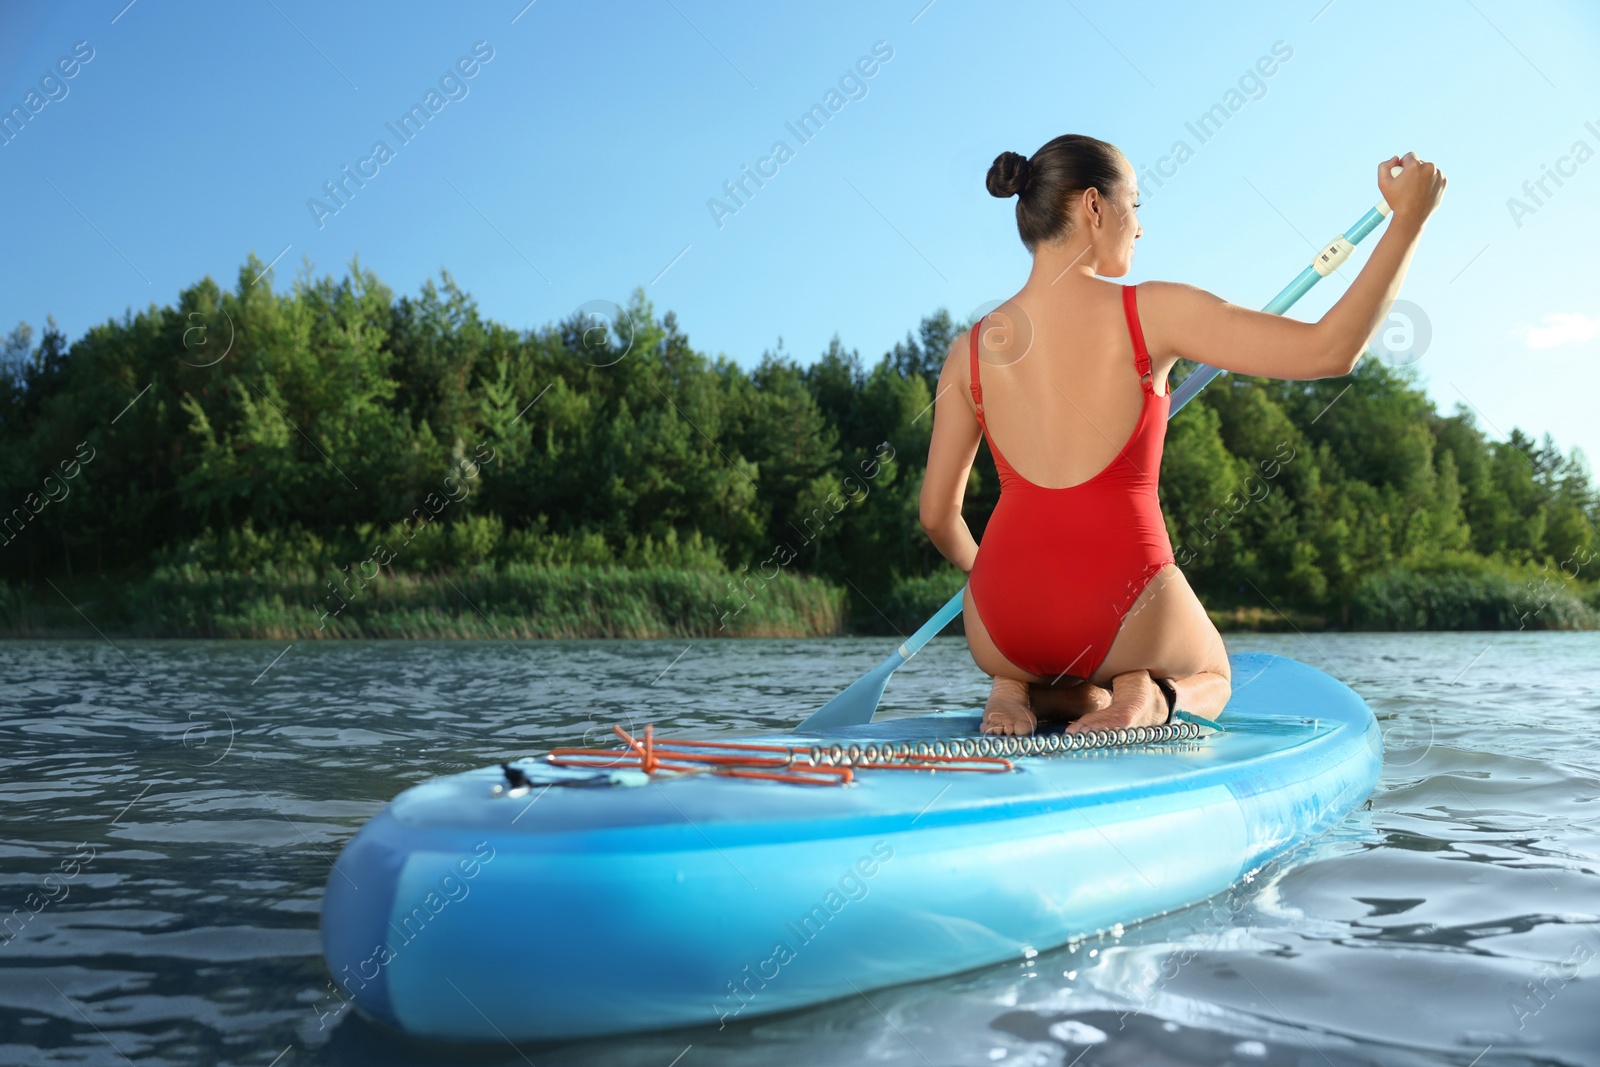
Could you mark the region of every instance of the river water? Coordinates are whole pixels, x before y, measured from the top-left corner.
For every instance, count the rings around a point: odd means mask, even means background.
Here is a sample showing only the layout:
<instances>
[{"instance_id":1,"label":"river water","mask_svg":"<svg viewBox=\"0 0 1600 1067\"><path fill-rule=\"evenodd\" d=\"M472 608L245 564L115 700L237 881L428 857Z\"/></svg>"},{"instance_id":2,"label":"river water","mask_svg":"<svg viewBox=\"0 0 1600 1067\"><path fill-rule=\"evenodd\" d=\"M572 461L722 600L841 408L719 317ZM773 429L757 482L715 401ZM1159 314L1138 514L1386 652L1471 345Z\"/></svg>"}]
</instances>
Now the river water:
<instances>
[{"instance_id":1,"label":"river water","mask_svg":"<svg viewBox=\"0 0 1600 1067\"><path fill-rule=\"evenodd\" d=\"M339 847L396 792L421 780L576 741L615 722L655 723L708 736L789 724L889 651L883 639L660 642L7 642L0 649L0 917L13 917L0 939L0 1064L505 1064L700 1067L725 1064L1068 1065L1121 1064L1600 1064L1600 634L1241 635L1229 647L1291 655L1342 678L1369 701L1385 727L1386 767L1371 805L1288 861L1206 905L1019 963L884 991L772 1019L569 1045L461 1049L413 1042L368 1023L331 996L316 932L322 888ZM978 705L987 689L959 639L938 639L891 682L885 714Z\"/></svg>"}]
</instances>

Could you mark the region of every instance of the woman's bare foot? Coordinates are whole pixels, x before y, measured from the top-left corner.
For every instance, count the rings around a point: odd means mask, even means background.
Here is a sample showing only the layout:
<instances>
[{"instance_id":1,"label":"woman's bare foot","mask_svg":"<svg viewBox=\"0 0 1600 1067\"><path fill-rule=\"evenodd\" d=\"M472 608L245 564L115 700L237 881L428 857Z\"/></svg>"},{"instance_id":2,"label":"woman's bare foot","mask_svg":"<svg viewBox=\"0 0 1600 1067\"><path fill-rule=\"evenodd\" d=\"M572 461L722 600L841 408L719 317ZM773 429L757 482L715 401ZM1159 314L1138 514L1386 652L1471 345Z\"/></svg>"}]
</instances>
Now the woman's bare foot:
<instances>
[{"instance_id":1,"label":"woman's bare foot","mask_svg":"<svg viewBox=\"0 0 1600 1067\"><path fill-rule=\"evenodd\" d=\"M1036 727L1036 719L1030 704L1029 684L1021 681L997 676L993 680L991 693L985 705L981 726L981 733L1000 735L1031 735Z\"/></svg>"},{"instance_id":2,"label":"woman's bare foot","mask_svg":"<svg viewBox=\"0 0 1600 1067\"><path fill-rule=\"evenodd\" d=\"M1079 680L1073 683L1053 685L1035 684L1029 686L1030 705L1038 719L1071 721L1089 713L1102 710L1112 703L1112 693L1103 687L1084 680Z\"/></svg>"},{"instance_id":3,"label":"woman's bare foot","mask_svg":"<svg viewBox=\"0 0 1600 1067\"><path fill-rule=\"evenodd\" d=\"M1166 721L1168 709L1165 696L1146 670L1139 670L1118 675L1112 679L1112 699L1108 706L1085 714L1067 727L1068 732L1117 729L1138 726L1157 725Z\"/></svg>"}]
</instances>

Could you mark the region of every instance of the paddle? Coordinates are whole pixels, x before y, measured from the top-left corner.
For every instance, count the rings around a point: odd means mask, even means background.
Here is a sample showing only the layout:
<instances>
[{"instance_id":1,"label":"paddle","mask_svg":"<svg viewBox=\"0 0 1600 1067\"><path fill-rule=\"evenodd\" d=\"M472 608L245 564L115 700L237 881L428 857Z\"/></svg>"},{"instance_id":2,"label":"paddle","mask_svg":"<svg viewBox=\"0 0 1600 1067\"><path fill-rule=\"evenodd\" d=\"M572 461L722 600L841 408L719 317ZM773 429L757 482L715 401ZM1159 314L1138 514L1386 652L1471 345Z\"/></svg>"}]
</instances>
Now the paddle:
<instances>
[{"instance_id":1,"label":"paddle","mask_svg":"<svg viewBox=\"0 0 1600 1067\"><path fill-rule=\"evenodd\" d=\"M962 611L964 586L927 622L897 648L892 654L799 724L799 731L818 731L868 723L872 720L890 676ZM1262 309L1271 314L1283 314L1312 287L1348 259L1357 244L1371 233L1391 211L1382 199L1353 226L1327 244L1308 267ZM1200 364L1173 392L1168 418L1176 414L1223 370ZM1390 176L1399 175L1401 167L1392 167Z\"/></svg>"}]
</instances>

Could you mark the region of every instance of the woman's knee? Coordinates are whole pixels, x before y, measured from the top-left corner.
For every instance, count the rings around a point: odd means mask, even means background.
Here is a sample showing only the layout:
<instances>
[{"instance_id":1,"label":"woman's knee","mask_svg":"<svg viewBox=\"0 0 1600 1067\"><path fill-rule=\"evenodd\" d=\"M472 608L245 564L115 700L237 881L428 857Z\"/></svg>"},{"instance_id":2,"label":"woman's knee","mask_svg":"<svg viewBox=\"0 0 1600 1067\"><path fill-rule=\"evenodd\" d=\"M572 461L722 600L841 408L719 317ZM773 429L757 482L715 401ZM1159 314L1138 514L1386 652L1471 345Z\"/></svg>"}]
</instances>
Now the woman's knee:
<instances>
[{"instance_id":1,"label":"woman's knee","mask_svg":"<svg viewBox=\"0 0 1600 1067\"><path fill-rule=\"evenodd\" d=\"M1232 671L1230 659L1225 642L1220 632L1208 617L1207 621L1212 635L1212 649L1211 662L1208 668L1210 672L1219 675L1231 685Z\"/></svg>"},{"instance_id":2,"label":"woman's knee","mask_svg":"<svg viewBox=\"0 0 1600 1067\"><path fill-rule=\"evenodd\" d=\"M1220 633L1213 624L1210 628L1211 638L1211 653L1208 658L1209 662L1205 669L1207 673L1216 674L1231 682L1231 666L1224 641Z\"/></svg>"}]
</instances>

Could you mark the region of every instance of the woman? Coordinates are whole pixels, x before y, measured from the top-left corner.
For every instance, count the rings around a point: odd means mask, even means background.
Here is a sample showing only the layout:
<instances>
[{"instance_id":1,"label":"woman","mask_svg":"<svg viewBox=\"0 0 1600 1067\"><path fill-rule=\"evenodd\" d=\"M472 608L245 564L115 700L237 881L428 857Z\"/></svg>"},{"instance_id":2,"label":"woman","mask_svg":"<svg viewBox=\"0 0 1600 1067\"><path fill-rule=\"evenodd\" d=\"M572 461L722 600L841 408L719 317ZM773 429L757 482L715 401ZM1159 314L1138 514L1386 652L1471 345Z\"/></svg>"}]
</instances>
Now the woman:
<instances>
[{"instance_id":1,"label":"woman","mask_svg":"<svg viewBox=\"0 0 1600 1067\"><path fill-rule=\"evenodd\" d=\"M941 373L920 511L922 525L941 554L970 575L964 599L966 633L974 660L994 680L981 725L986 734L1031 734L1039 716L1072 719L1069 730L1107 729L1167 722L1174 708L1214 719L1231 695L1229 665L1221 638L1177 566L1155 493L1169 404L1166 381L1176 359L1185 358L1253 376L1309 380L1348 374L1395 298L1424 224L1447 184L1437 167L1409 153L1380 163L1378 184L1393 216L1354 284L1318 322L1308 323L1238 307L1195 287L1164 281L1125 286L1104 280L1127 275L1139 227L1136 172L1116 147L1090 137L1066 134L1029 157L1004 152L988 171L987 188L996 197L1018 196L1017 223L1034 263L1026 285L952 345ZM1001 495L979 548L960 513L965 487L981 436L986 436L1001 478Z\"/></svg>"}]
</instances>

